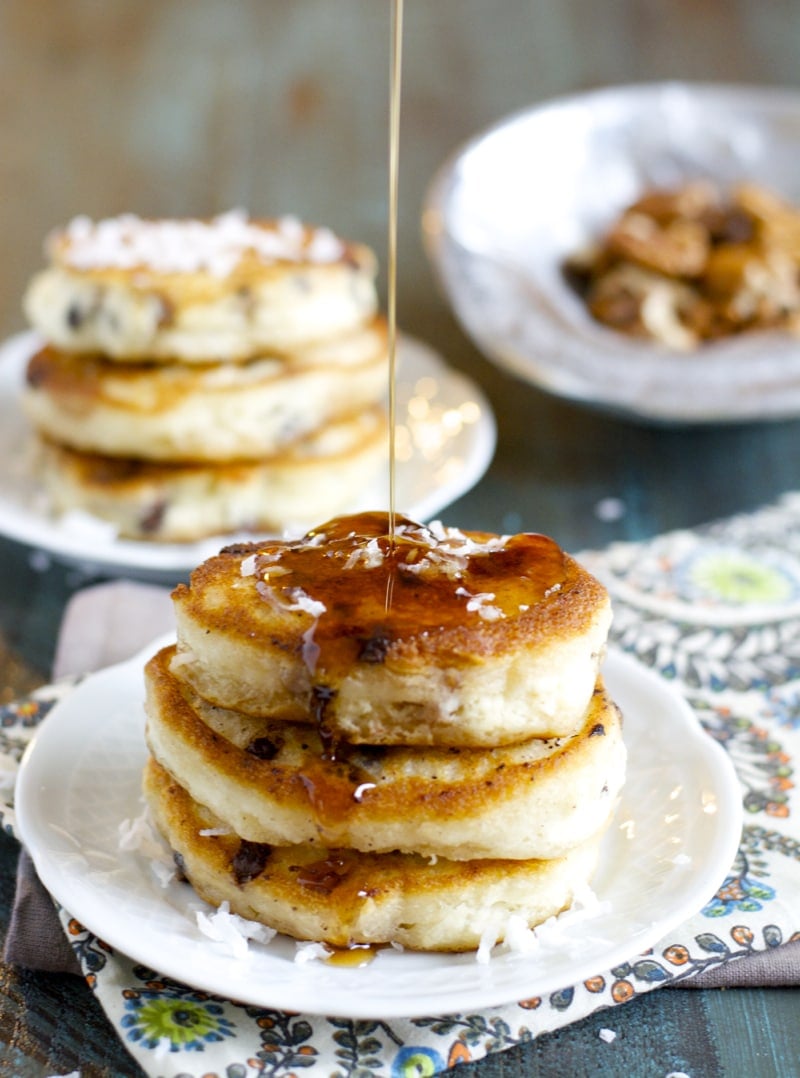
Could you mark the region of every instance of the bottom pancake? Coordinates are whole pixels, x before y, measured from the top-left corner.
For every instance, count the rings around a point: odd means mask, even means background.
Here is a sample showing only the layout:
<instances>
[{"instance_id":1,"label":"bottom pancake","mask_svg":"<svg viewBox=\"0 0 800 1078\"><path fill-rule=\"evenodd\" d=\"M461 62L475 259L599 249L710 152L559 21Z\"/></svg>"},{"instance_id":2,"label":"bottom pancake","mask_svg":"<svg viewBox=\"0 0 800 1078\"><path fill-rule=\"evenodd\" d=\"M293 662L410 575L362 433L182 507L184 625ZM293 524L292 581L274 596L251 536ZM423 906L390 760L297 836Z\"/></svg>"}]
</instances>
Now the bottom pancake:
<instances>
[{"instance_id":1,"label":"bottom pancake","mask_svg":"<svg viewBox=\"0 0 800 1078\"><path fill-rule=\"evenodd\" d=\"M545 861L478 860L457 862L398 853L370 854L307 845L276 847L243 841L193 798L152 758L145 767L143 788L155 825L175 853L177 862L198 894L215 907L227 901L232 912L298 939L319 941L338 948L356 944L398 944L413 950L459 951L476 949L487 932L500 940L511 916L535 926L570 906L576 894L584 890L596 865L600 841L598 836L558 858Z\"/></svg>"},{"instance_id":2,"label":"bottom pancake","mask_svg":"<svg viewBox=\"0 0 800 1078\"><path fill-rule=\"evenodd\" d=\"M121 537L149 541L188 542L218 534L248 531L279 531L345 509L356 500L387 460L386 419L382 408L376 408L331 424L282 454L259 461L218 464L162 464L83 453L43 441L38 466L54 515L80 511L114 525Z\"/></svg>"}]
</instances>

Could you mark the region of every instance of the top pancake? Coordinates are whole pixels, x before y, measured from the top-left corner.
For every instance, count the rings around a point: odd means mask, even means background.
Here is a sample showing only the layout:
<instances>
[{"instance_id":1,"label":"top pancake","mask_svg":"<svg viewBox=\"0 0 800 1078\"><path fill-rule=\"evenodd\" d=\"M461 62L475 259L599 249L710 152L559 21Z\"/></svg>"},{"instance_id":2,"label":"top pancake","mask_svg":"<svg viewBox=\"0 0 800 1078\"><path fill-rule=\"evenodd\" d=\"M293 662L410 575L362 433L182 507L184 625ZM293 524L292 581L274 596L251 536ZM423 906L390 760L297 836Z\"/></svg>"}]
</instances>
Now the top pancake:
<instances>
[{"instance_id":1,"label":"top pancake","mask_svg":"<svg viewBox=\"0 0 800 1078\"><path fill-rule=\"evenodd\" d=\"M605 588L552 540L538 534L502 536L415 524L400 517L391 536L386 513L368 513L335 519L298 540L274 540L228 547L198 567L173 593L178 635L174 673L210 702L250 714L317 724L331 739L358 744L493 746L538 737L567 736L579 728L591 697L612 617Z\"/></svg>"},{"instance_id":2,"label":"top pancake","mask_svg":"<svg viewBox=\"0 0 800 1078\"><path fill-rule=\"evenodd\" d=\"M269 350L289 350L352 329L373 317L377 310L376 261L369 248L340 239L327 229L313 228L289 217L256 221L236 211L212 219L147 221L128 215L95 223L79 217L49 239L50 266L33 279L24 299L27 317L49 342L66 351L100 353L121 361L135 359L213 362L248 359Z\"/></svg>"}]
</instances>

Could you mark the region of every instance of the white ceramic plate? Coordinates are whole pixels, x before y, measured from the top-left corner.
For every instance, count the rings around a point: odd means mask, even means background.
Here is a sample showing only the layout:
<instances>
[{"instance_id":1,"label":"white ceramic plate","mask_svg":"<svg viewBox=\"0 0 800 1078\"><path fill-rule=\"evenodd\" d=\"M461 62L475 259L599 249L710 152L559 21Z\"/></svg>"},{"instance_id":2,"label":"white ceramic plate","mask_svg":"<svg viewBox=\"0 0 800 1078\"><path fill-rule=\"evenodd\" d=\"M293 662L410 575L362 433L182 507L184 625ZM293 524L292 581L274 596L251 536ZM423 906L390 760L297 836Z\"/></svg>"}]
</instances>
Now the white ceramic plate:
<instances>
[{"instance_id":1,"label":"white ceramic plate","mask_svg":"<svg viewBox=\"0 0 800 1078\"><path fill-rule=\"evenodd\" d=\"M496 444L496 424L487 398L470 379L446 365L428 346L404 336L398 343L396 503L399 511L422 522L430 519L476 484L490 464ZM140 576L185 574L235 537L228 535L188 544L137 542L117 538L106 524L83 517L54 520L47 512L46 501L31 464L31 432L19 405L27 360L37 343L34 334L20 334L0 346L0 534L47 552L59 561L92 569ZM388 476L382 476L364 491L352 510L388 507ZM298 529L321 522L314 520L298 523Z\"/></svg>"},{"instance_id":2,"label":"white ceramic plate","mask_svg":"<svg viewBox=\"0 0 800 1078\"><path fill-rule=\"evenodd\" d=\"M118 824L141 815L140 775L144 760L141 657L90 677L69 694L47 717L23 759L16 790L17 825L45 886L86 927L132 959L186 984L258 1006L357 1018L392 1018L468 1011L512 1002L572 985L641 953L711 898L733 864L741 830L742 810L739 784L727 755L700 727L684 701L657 676L622 654L610 653L605 668L607 686L623 710L629 757L628 778L618 812L607 836L593 886L601 905L591 918L571 926L565 939L545 936L534 954L500 953L480 965L472 954L442 955L381 951L370 965L354 969L294 961L295 944L280 936L269 945L251 944L247 960L236 959L199 932L186 904L197 900L185 882L160 888L142 854L118 850Z\"/></svg>"},{"instance_id":3,"label":"white ceramic plate","mask_svg":"<svg viewBox=\"0 0 800 1078\"><path fill-rule=\"evenodd\" d=\"M800 415L800 340L792 335L766 331L743 334L683 354L615 332L594 321L561 272L562 261L602 235L619 213L644 191L655 186L673 187L696 178L711 179L725 188L743 180L761 183L800 207L800 93L795 89L668 82L606 88L537 104L504 119L473 138L443 165L426 195L423 224L428 250L460 322L487 356L520 377L552 393L594 407L655 422L687 424L786 419Z\"/></svg>"}]
</instances>

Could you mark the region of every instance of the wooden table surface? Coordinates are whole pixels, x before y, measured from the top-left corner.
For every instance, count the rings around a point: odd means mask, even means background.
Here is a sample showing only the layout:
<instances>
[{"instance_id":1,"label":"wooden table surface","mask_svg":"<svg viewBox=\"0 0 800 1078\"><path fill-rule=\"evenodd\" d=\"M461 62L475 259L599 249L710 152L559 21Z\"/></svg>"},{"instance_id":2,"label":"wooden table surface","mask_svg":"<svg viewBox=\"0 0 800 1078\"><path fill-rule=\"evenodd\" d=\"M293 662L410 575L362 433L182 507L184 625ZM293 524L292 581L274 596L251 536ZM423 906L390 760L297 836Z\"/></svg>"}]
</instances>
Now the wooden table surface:
<instances>
[{"instance_id":1,"label":"wooden table surface","mask_svg":"<svg viewBox=\"0 0 800 1078\"><path fill-rule=\"evenodd\" d=\"M240 205L265 216L289 211L370 243L386 265L389 0L36 0L1 0L0 16L0 335L23 329L20 301L26 282L39 265L46 231L78 213L202 216ZM648 536L756 507L797 486L800 421L697 429L658 429L591 413L545 395L489 365L460 332L434 282L422 248L418 219L423 195L437 167L462 140L508 112L559 93L617 83L669 78L795 85L800 71L800 5L786 0L407 0L400 192L399 319L404 330L425 340L482 385L496 411L500 436L495 460L483 481L443 514L449 523L494 530L541 530L572 551ZM614 1011L613 1026L621 1033L613 1070L603 1070L596 1031L609 1020L600 1015L458 1072L475 1077L614 1073L663 1076L690 1063L690 1075L800 1075L800 1025L796 990L661 990ZM0 967L0 1073L24 1078L80 1070L82 1077L138 1074L85 987L75 980ZM47 678L63 604L88 578L76 569L43 563L32 551L0 539L0 691L7 700ZM0 837L0 926L7 924L17 847ZM596 509L602 498L620 498L625 512L609 522Z\"/></svg>"}]
</instances>

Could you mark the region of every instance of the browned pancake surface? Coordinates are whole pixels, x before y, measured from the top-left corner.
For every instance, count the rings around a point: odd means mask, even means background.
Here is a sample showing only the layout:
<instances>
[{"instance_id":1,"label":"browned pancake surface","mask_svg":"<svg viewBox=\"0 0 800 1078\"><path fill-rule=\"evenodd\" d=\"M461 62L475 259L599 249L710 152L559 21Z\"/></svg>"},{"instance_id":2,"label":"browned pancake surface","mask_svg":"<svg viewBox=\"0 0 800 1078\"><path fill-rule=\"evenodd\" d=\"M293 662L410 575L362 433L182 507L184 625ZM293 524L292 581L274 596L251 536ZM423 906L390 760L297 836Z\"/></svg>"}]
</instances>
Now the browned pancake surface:
<instances>
[{"instance_id":1,"label":"browned pancake surface","mask_svg":"<svg viewBox=\"0 0 800 1078\"><path fill-rule=\"evenodd\" d=\"M206 704L169 671L173 648L165 648L146 667L147 740L153 756L198 799L243 837L260 842L347 846L367 851L401 850L457 859L493 856L508 858L553 857L586 840L608 821L624 778L625 758L619 711L599 684L579 732L570 738L531 741L492 749L340 746L331 760L317 730L306 725L254 718Z\"/></svg>"},{"instance_id":2,"label":"browned pancake surface","mask_svg":"<svg viewBox=\"0 0 800 1078\"><path fill-rule=\"evenodd\" d=\"M181 664L174 669L208 699L223 706L300 721L316 713L334 738L369 743L485 744L569 733L580 726L604 651L611 607L605 588L549 537L528 533L511 537L424 527L399 518L396 538L389 533L387 513L336 518L301 539L232 546L200 565L174 593Z\"/></svg>"},{"instance_id":3,"label":"browned pancake surface","mask_svg":"<svg viewBox=\"0 0 800 1078\"><path fill-rule=\"evenodd\" d=\"M179 858L181 867L197 892L214 906L228 901L233 912L299 938L326 942L337 947L395 942L410 948L432 950L462 950L477 947L487 927L501 939L510 915L532 926L563 910L586 885L596 861L599 837L563 856L549 861L508 861L493 859L453 862L393 852L379 854L305 845L278 847L243 841L197 802L152 759L145 768L144 791L156 825Z\"/></svg>"}]
</instances>

